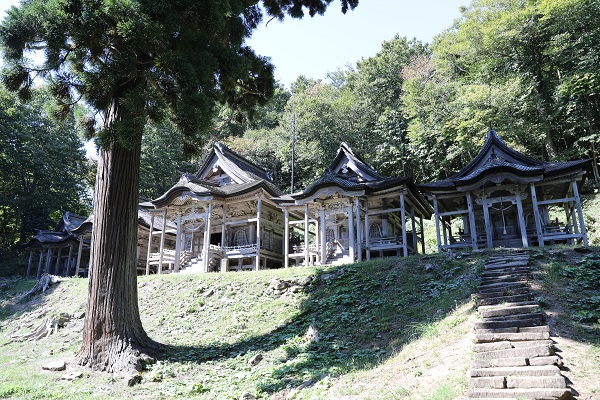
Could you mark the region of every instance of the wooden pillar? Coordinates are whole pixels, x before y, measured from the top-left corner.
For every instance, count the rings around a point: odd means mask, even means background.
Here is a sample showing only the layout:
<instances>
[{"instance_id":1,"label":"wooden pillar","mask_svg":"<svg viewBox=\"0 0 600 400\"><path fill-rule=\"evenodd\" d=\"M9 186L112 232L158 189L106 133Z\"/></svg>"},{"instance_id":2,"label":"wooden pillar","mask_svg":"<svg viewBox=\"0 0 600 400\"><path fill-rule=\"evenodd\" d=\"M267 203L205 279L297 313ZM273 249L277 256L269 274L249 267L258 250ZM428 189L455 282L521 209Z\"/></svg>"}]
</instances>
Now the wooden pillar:
<instances>
[{"instance_id":1,"label":"wooden pillar","mask_svg":"<svg viewBox=\"0 0 600 400\"><path fill-rule=\"evenodd\" d=\"M537 203L537 198L535 186L532 182L530 185L530 189L532 197L532 203L536 228L536 232L538 240L538 246L543 247L544 245L543 233L542 228L538 202Z\"/></svg>"},{"instance_id":2,"label":"wooden pillar","mask_svg":"<svg viewBox=\"0 0 600 400\"><path fill-rule=\"evenodd\" d=\"M176 239L174 270L175 273L179 271L180 267L181 247L182 240L181 236L182 232L182 217L180 209L177 213L176 224L177 224Z\"/></svg>"},{"instance_id":3,"label":"wooden pillar","mask_svg":"<svg viewBox=\"0 0 600 400\"><path fill-rule=\"evenodd\" d=\"M575 215L575 207L574 203L570 201L569 204L570 216L570 220L573 227L573 231L575 234L579 234L579 227L577 222L577 218Z\"/></svg>"},{"instance_id":4,"label":"wooden pillar","mask_svg":"<svg viewBox=\"0 0 600 400\"><path fill-rule=\"evenodd\" d=\"M57 255L57 259L55 264L54 275L58 276L59 272L60 264L62 253L62 247L59 247Z\"/></svg>"},{"instance_id":5,"label":"wooden pillar","mask_svg":"<svg viewBox=\"0 0 600 400\"><path fill-rule=\"evenodd\" d=\"M168 207L164 209L163 218L163 227L161 235L160 245L159 252L159 263L157 267L157 274L162 274L163 259L164 245L166 232Z\"/></svg>"},{"instance_id":6,"label":"wooden pillar","mask_svg":"<svg viewBox=\"0 0 600 400\"><path fill-rule=\"evenodd\" d=\"M356 249L358 257L358 261L361 262L362 260L362 238L361 219L360 202L359 198L355 198L356 218Z\"/></svg>"},{"instance_id":7,"label":"wooden pillar","mask_svg":"<svg viewBox=\"0 0 600 400\"><path fill-rule=\"evenodd\" d=\"M406 222L405 200L405 199L403 191L400 195L401 221L402 225L403 255L405 257L409 256L408 255L407 239Z\"/></svg>"},{"instance_id":8,"label":"wooden pillar","mask_svg":"<svg viewBox=\"0 0 600 400\"><path fill-rule=\"evenodd\" d=\"M79 244L77 258L76 266L74 276L78 276L81 264L82 253L83 249L84 240L83 237L80 237L79 240Z\"/></svg>"},{"instance_id":9,"label":"wooden pillar","mask_svg":"<svg viewBox=\"0 0 600 400\"><path fill-rule=\"evenodd\" d=\"M368 202L368 198L366 198L365 201L365 224L364 229L365 241L366 259L369 260L371 259L370 248L370 234L369 217L368 213L369 211Z\"/></svg>"},{"instance_id":10,"label":"wooden pillar","mask_svg":"<svg viewBox=\"0 0 600 400\"><path fill-rule=\"evenodd\" d=\"M434 216L436 231L436 238L437 242L438 252L442 252L442 246L440 232L440 223L439 210L437 198L434 194L432 197L433 198L434 210Z\"/></svg>"},{"instance_id":11,"label":"wooden pillar","mask_svg":"<svg viewBox=\"0 0 600 400\"><path fill-rule=\"evenodd\" d=\"M289 266L289 210L286 208L284 208L284 232L283 236L284 246L284 268L288 268Z\"/></svg>"},{"instance_id":12,"label":"wooden pillar","mask_svg":"<svg viewBox=\"0 0 600 400\"><path fill-rule=\"evenodd\" d=\"M227 204L223 204L222 208L223 214L222 212L222 217L221 238L221 251L223 252L223 256L225 255L224 253L224 249L227 245L226 234L226 229L227 209Z\"/></svg>"},{"instance_id":13,"label":"wooden pillar","mask_svg":"<svg viewBox=\"0 0 600 400\"><path fill-rule=\"evenodd\" d=\"M441 217L442 231L443 236L443 240L444 246L447 246L448 244L448 237L447 228L447 224L444 218L445 217Z\"/></svg>"},{"instance_id":14,"label":"wooden pillar","mask_svg":"<svg viewBox=\"0 0 600 400\"><path fill-rule=\"evenodd\" d=\"M413 250L417 255L418 251L418 247L416 227L415 210L414 206L411 206L410 211L411 209L411 220L412 238L412 242Z\"/></svg>"},{"instance_id":15,"label":"wooden pillar","mask_svg":"<svg viewBox=\"0 0 600 400\"><path fill-rule=\"evenodd\" d=\"M326 261L327 261L326 244L326 239L327 241L326 234L325 211L326 210L322 209L320 211L320 232L321 252L320 250L321 265L325 265Z\"/></svg>"},{"instance_id":16,"label":"wooden pillar","mask_svg":"<svg viewBox=\"0 0 600 400\"><path fill-rule=\"evenodd\" d=\"M49 274L50 272L51 263L52 259L52 255L53 253L51 248L48 248L46 257L46 261L45 265L44 272Z\"/></svg>"},{"instance_id":17,"label":"wooden pillar","mask_svg":"<svg viewBox=\"0 0 600 400\"><path fill-rule=\"evenodd\" d=\"M583 239L584 246L588 247L589 244L586 230L584 221L584 217L581 204L577 183L574 179L572 182L573 194L574 194L577 211L579 222L580 231Z\"/></svg>"},{"instance_id":18,"label":"wooden pillar","mask_svg":"<svg viewBox=\"0 0 600 400\"><path fill-rule=\"evenodd\" d=\"M30 250L30 254L29 258L27 271L26 274L26 275L27 280L30 276L31 269L33 258L33 250Z\"/></svg>"},{"instance_id":19,"label":"wooden pillar","mask_svg":"<svg viewBox=\"0 0 600 400\"><path fill-rule=\"evenodd\" d=\"M489 214L489 211L486 193L482 193L482 203L484 216L484 220L486 236L486 248L493 248L493 239L491 222Z\"/></svg>"},{"instance_id":20,"label":"wooden pillar","mask_svg":"<svg viewBox=\"0 0 600 400\"><path fill-rule=\"evenodd\" d=\"M152 242L152 236L154 228L154 218L155 218L154 214L151 214L151 218L149 232L147 255L145 269L145 274L149 276L150 270L150 261Z\"/></svg>"},{"instance_id":21,"label":"wooden pillar","mask_svg":"<svg viewBox=\"0 0 600 400\"><path fill-rule=\"evenodd\" d=\"M204 272L208 272L209 270L210 247L211 233L212 208L212 201L209 201L208 208L205 219L204 245L203 252L203 266Z\"/></svg>"},{"instance_id":22,"label":"wooden pillar","mask_svg":"<svg viewBox=\"0 0 600 400\"><path fill-rule=\"evenodd\" d=\"M256 236L256 240L257 250L255 262L255 269L257 272L260 268L261 241L261 215L262 199L260 196L257 201L257 213Z\"/></svg>"},{"instance_id":23,"label":"wooden pillar","mask_svg":"<svg viewBox=\"0 0 600 400\"><path fill-rule=\"evenodd\" d=\"M421 215L419 216L420 224L421 242L422 254L425 254L425 244L424 231L424 227L423 216Z\"/></svg>"},{"instance_id":24,"label":"wooden pillar","mask_svg":"<svg viewBox=\"0 0 600 400\"><path fill-rule=\"evenodd\" d=\"M309 266L309 228L308 223L309 225L309 211L308 204L306 204L304 214L305 212L304 219L304 233L305 255L305 266Z\"/></svg>"},{"instance_id":25,"label":"wooden pillar","mask_svg":"<svg viewBox=\"0 0 600 400\"><path fill-rule=\"evenodd\" d=\"M42 268L43 256L44 254L43 249L40 249L40 254L37 271L36 278L37 279L39 280L41 276Z\"/></svg>"},{"instance_id":26,"label":"wooden pillar","mask_svg":"<svg viewBox=\"0 0 600 400\"><path fill-rule=\"evenodd\" d=\"M472 196L471 192L467 192L466 196L468 208L469 216L469 227L471 239L472 249L476 251L478 247L477 244L477 237L475 220Z\"/></svg>"},{"instance_id":27,"label":"wooden pillar","mask_svg":"<svg viewBox=\"0 0 600 400\"><path fill-rule=\"evenodd\" d=\"M72 240L69 244L69 251L66 265L66 269L65 276L69 276L72 262L73 250L73 245Z\"/></svg>"},{"instance_id":28,"label":"wooden pillar","mask_svg":"<svg viewBox=\"0 0 600 400\"><path fill-rule=\"evenodd\" d=\"M348 217L348 227L349 241L348 245L349 249L349 256L352 263L355 259L355 245L356 247L355 238L354 215L352 201L351 199L347 209Z\"/></svg>"},{"instance_id":29,"label":"wooden pillar","mask_svg":"<svg viewBox=\"0 0 600 400\"><path fill-rule=\"evenodd\" d=\"M522 239L522 243L524 248L529 247L528 242L526 226L521 197L520 191L515 191L515 198L517 207L519 223Z\"/></svg>"}]
</instances>

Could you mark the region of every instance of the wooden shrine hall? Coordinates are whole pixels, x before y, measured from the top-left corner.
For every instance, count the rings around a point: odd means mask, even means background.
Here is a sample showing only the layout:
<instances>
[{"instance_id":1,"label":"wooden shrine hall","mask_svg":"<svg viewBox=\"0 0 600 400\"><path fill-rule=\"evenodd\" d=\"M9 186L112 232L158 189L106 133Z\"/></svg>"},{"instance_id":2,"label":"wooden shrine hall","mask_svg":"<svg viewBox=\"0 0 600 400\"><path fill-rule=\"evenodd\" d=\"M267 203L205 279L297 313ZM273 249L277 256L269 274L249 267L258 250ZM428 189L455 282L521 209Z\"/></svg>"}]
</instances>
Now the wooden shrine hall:
<instances>
[{"instance_id":1,"label":"wooden shrine hall","mask_svg":"<svg viewBox=\"0 0 600 400\"><path fill-rule=\"evenodd\" d=\"M216 142L197 174L183 174L178 182L159 198L144 204L145 209L152 215L147 246L146 273L152 270L161 273L166 265L170 272L202 272L240 270L253 270L282 267L283 222L282 213L272 199L282 194L266 170L232 151L221 143ZM174 247L169 246L163 241L169 225L174 227ZM166 222L162 231L153 224L156 218Z\"/></svg>"},{"instance_id":2,"label":"wooden shrine hall","mask_svg":"<svg viewBox=\"0 0 600 400\"><path fill-rule=\"evenodd\" d=\"M53 231L47 230L39 230L37 234L29 241L22 246L29 249L30 253L26 277L29 278L31 274L34 261L35 252L39 254L37 266L36 279L39 279L42 273L67 276L80 274L80 272L87 271L87 265L89 262L90 241L87 239L76 234L77 229L85 222L86 218L70 212L66 212Z\"/></svg>"},{"instance_id":3,"label":"wooden shrine hall","mask_svg":"<svg viewBox=\"0 0 600 400\"><path fill-rule=\"evenodd\" d=\"M296 265L333 264L350 263L376 257L403 255L425 251L423 232L423 219L429 219L432 214L431 206L418 190L410 178L383 176L372 168L346 144L342 143L331 165L319 179L302 191L274 199L284 213L284 236L291 239L284 242L284 266L288 266L291 259Z\"/></svg>"},{"instance_id":4,"label":"wooden shrine hall","mask_svg":"<svg viewBox=\"0 0 600 400\"><path fill-rule=\"evenodd\" d=\"M550 243L579 241L587 246L588 242L579 193L590 160L555 162L545 162L532 159L509 147L495 131L490 130L482 149L469 164L457 173L443 180L418 186L433 203L438 251L463 247L479 248L543 246Z\"/></svg>"}]
</instances>

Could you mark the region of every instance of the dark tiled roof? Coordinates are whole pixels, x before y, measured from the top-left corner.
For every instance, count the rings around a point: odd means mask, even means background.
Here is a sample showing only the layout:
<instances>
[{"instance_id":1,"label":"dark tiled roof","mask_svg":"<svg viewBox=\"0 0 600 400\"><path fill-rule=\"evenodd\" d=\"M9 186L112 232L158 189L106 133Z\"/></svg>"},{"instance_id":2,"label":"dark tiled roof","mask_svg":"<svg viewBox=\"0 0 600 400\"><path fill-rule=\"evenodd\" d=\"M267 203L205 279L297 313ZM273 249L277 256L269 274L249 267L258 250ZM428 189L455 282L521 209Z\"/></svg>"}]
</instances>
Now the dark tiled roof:
<instances>
[{"instance_id":1,"label":"dark tiled roof","mask_svg":"<svg viewBox=\"0 0 600 400\"><path fill-rule=\"evenodd\" d=\"M549 176L566 172L579 168L584 168L591 160L583 160L560 162L544 162L533 159L509 147L495 131L490 130L482 148L475 158L465 167L457 173L445 179L419 185L424 190L447 189L451 189L461 185L476 181L487 174L499 172L510 172L520 176Z\"/></svg>"}]
</instances>

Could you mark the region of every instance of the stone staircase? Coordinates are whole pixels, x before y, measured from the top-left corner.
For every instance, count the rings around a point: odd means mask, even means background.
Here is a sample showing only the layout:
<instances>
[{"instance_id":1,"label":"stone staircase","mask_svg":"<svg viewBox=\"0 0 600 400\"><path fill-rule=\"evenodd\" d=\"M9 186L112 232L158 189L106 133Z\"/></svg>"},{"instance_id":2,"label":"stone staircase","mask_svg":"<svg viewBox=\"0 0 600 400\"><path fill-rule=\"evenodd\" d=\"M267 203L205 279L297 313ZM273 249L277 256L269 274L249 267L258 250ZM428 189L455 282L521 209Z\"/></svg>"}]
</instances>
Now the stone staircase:
<instances>
[{"instance_id":1,"label":"stone staircase","mask_svg":"<svg viewBox=\"0 0 600 400\"><path fill-rule=\"evenodd\" d=\"M202 273L203 271L202 265L202 261L200 257L194 257L189 260L184 264L182 264L182 265L179 272L185 274Z\"/></svg>"},{"instance_id":2,"label":"stone staircase","mask_svg":"<svg viewBox=\"0 0 600 400\"><path fill-rule=\"evenodd\" d=\"M529 255L524 252L507 252L498 253L487 260L476 298L480 319L475 324L477 342L470 372L470 387L467 398L476 400L493 399L533 400L572 399L572 394L560 372L561 360L554 352L553 342L550 338L550 331L540 307L533 299L528 282L529 266Z\"/></svg>"}]
</instances>

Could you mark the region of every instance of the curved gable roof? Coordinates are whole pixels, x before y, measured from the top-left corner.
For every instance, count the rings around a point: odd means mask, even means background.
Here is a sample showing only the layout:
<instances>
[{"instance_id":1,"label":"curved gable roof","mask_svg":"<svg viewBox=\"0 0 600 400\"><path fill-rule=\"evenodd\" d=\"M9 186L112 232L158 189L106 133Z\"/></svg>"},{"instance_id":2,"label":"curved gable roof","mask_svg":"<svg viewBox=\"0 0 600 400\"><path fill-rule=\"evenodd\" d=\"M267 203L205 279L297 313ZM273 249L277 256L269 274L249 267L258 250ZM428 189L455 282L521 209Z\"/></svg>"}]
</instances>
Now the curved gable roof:
<instances>
[{"instance_id":1,"label":"curved gable roof","mask_svg":"<svg viewBox=\"0 0 600 400\"><path fill-rule=\"evenodd\" d=\"M425 190L440 189L449 189L476 182L484 176L500 172L508 172L520 177L530 177L539 176L541 180L544 175L549 176L584 167L590 160L581 160L549 163L533 159L509 147L504 141L494 130L490 130L487 135L485 143L479 152L471 162L454 175L442 180L418 185Z\"/></svg>"}]
</instances>

